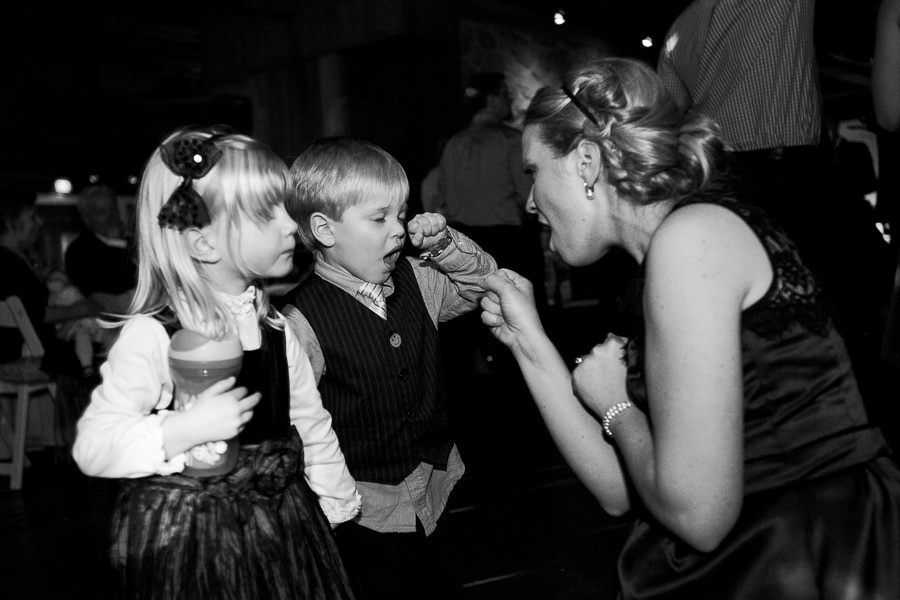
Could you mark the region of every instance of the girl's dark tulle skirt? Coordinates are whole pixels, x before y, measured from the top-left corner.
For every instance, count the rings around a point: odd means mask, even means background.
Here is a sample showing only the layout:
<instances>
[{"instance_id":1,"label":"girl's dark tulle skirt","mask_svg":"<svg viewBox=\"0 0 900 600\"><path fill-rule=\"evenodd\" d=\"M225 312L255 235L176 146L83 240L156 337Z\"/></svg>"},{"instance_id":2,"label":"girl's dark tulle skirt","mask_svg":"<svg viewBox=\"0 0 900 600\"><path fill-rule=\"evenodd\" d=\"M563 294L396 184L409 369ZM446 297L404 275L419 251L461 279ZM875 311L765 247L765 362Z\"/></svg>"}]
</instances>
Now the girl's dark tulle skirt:
<instances>
[{"instance_id":1,"label":"girl's dark tulle skirt","mask_svg":"<svg viewBox=\"0 0 900 600\"><path fill-rule=\"evenodd\" d=\"M113 517L112 561L118 573L120 595L124 598L159 599L352 599L351 589L328 523L313 492L304 479L303 443L296 433L289 439L265 442L252 448L242 447L236 466L229 474L199 480L181 475L151 477L125 481Z\"/></svg>"}]
</instances>

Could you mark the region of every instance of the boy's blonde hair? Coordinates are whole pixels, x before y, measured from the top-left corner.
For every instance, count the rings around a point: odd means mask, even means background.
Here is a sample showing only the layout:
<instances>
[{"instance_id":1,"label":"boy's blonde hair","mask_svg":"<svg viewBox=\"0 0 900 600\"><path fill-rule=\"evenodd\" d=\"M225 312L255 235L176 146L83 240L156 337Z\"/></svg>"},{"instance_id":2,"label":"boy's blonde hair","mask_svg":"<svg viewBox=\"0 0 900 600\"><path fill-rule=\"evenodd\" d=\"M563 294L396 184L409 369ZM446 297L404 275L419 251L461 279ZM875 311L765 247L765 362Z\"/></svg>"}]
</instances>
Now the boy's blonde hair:
<instances>
[{"instance_id":1,"label":"boy's blonde hair","mask_svg":"<svg viewBox=\"0 0 900 600\"><path fill-rule=\"evenodd\" d=\"M350 207L358 204L375 195L387 195L393 200L406 201L409 194L409 182L404 169L394 157L379 146L365 140L351 137L333 137L319 139L306 148L294 161L290 169L290 182L291 192L286 203L287 212L298 224L299 237L306 247L315 251L319 249L310 227L310 218L313 213L320 212L339 222L345 211Z\"/></svg>"},{"instance_id":2,"label":"boy's blonde hair","mask_svg":"<svg viewBox=\"0 0 900 600\"><path fill-rule=\"evenodd\" d=\"M158 147L146 163L137 199L138 281L128 315L153 315L168 323L180 322L182 326L215 339L235 331L235 324L228 308L217 295L203 266L191 256L187 236L175 228L161 226L158 220L160 210L184 179L165 166ZM164 139L163 146L178 137L212 141L222 155L206 175L190 183L203 200L213 223L226 218L229 237L229 250L238 262L239 224L246 217L260 223L272 218L272 208L283 201L288 192L286 164L269 147L256 139L219 128L178 130ZM281 327L280 320L257 281L257 313L260 320Z\"/></svg>"}]
</instances>

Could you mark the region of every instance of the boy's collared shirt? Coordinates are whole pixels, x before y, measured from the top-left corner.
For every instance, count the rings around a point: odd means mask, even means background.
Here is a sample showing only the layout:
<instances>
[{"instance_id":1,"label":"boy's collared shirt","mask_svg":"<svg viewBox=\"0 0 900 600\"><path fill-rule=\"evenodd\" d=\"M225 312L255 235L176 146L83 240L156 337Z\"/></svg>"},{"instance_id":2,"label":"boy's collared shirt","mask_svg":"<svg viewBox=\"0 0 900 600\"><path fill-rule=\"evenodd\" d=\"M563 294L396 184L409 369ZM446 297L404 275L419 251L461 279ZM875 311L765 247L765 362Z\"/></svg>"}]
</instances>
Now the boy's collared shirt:
<instances>
[{"instance_id":1,"label":"boy's collared shirt","mask_svg":"<svg viewBox=\"0 0 900 600\"><path fill-rule=\"evenodd\" d=\"M426 534L432 533L454 487L464 473L465 468L455 444L448 458L446 470L437 469L426 463L420 463L398 486L358 481L357 485L363 500L363 506L355 522L376 531L408 533L416 531L416 517L420 521ZM448 228L454 243L429 264L417 258L401 258L413 262L415 276L427 309L435 325L473 310L483 292L479 282L497 268L494 260L464 235ZM284 308L284 315L307 351L318 382L327 367L318 339L305 317L291 304ZM314 273L352 296L375 313L368 299L357 293L363 281L327 263L317 253ZM382 286L386 299L394 292L393 279L389 278Z\"/></svg>"}]
</instances>

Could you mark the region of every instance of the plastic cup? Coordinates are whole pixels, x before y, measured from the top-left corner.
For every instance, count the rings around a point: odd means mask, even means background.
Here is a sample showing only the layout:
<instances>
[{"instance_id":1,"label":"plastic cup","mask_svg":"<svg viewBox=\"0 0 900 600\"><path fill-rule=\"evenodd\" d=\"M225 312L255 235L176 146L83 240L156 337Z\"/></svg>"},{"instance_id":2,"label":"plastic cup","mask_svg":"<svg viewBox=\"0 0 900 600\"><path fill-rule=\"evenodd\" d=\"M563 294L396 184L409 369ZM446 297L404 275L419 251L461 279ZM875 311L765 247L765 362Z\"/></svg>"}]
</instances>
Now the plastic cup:
<instances>
[{"instance_id":1,"label":"plastic cup","mask_svg":"<svg viewBox=\"0 0 900 600\"><path fill-rule=\"evenodd\" d=\"M193 331L182 329L175 332L171 338L169 352L169 366L174 385L174 409L189 411L195 397L216 382L232 376L236 377L241 369L243 352L239 339L233 336L222 340L213 340ZM201 444L190 449L187 453L186 466L182 474L195 477L206 477L228 473L234 466L240 448L236 437L232 439Z\"/></svg>"}]
</instances>

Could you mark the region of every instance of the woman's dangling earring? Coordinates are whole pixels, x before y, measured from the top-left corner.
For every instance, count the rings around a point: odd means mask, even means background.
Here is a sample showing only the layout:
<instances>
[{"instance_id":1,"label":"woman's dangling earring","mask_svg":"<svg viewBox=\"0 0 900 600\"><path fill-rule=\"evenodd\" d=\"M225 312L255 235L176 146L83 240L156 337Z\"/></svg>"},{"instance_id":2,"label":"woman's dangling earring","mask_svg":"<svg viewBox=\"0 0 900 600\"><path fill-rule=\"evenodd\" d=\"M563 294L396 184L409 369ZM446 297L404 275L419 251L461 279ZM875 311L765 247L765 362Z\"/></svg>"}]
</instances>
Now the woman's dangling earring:
<instances>
[{"instance_id":1,"label":"woman's dangling earring","mask_svg":"<svg viewBox=\"0 0 900 600\"><path fill-rule=\"evenodd\" d=\"M584 182L585 193L588 200L593 200L594 198L594 193L593 186L591 186L586 182Z\"/></svg>"}]
</instances>

